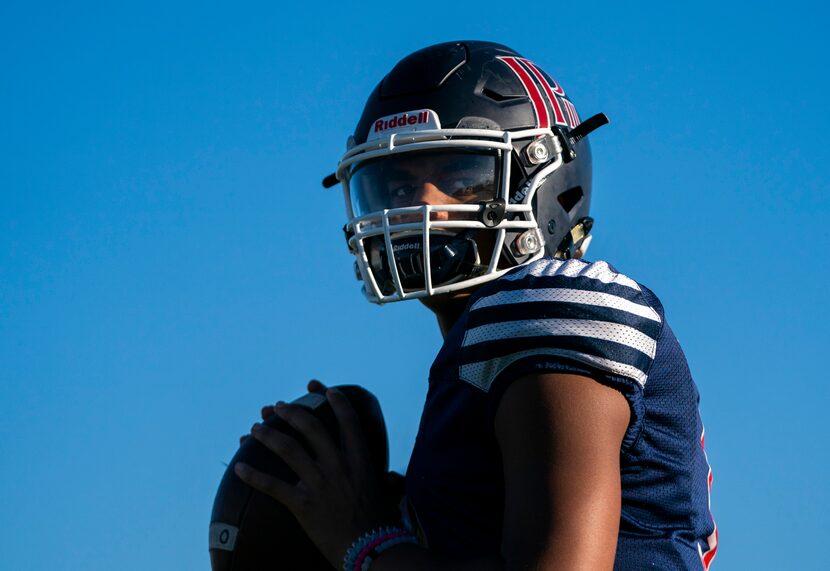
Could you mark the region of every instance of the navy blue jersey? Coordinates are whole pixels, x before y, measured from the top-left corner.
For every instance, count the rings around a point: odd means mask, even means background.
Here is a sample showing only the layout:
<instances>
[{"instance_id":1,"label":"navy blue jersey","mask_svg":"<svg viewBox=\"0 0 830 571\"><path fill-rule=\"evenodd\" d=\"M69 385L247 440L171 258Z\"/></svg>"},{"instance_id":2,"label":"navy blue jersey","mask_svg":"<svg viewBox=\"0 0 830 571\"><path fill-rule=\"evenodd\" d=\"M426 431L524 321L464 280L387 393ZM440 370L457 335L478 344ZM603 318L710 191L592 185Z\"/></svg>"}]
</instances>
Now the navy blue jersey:
<instances>
[{"instance_id":1,"label":"navy blue jersey","mask_svg":"<svg viewBox=\"0 0 830 571\"><path fill-rule=\"evenodd\" d=\"M516 379L539 372L578 373L619 390L630 403L631 419L621 448L622 507L615 570L669 569L707 569L716 549L716 529L709 510L710 471L703 448L703 428L698 412L698 393L678 341L667 324L661 303L651 291L602 262L544 259L515 270L476 291L463 315L448 333L430 371L429 389L406 479L411 519L418 525L430 549L453 557L468 558L500 554L504 500L503 470L493 422L503 392Z\"/></svg>"}]
</instances>

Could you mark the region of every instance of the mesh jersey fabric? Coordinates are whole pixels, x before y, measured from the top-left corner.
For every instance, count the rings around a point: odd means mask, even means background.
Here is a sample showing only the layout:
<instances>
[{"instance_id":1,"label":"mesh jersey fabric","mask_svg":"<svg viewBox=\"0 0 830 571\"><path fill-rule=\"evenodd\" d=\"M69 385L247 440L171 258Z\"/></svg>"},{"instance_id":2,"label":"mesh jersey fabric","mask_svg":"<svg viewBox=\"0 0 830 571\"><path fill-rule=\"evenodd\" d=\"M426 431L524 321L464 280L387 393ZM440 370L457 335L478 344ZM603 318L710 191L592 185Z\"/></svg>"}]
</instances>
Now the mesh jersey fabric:
<instances>
[{"instance_id":1,"label":"mesh jersey fabric","mask_svg":"<svg viewBox=\"0 0 830 571\"><path fill-rule=\"evenodd\" d=\"M430 370L429 388L406 478L410 517L416 522L429 548L450 556L469 558L498 554L501 542L504 487L501 457L493 426L498 402L512 381L537 372L559 372L583 375L621 391L629 403L632 417L621 448L622 508L615 569L707 569L716 548L716 529L708 507L711 475L703 447L703 428L698 411L699 395L679 343L666 322L663 306L651 291L602 262L544 259L517 269L479 289L470 299L466 311L449 332Z\"/></svg>"}]
</instances>

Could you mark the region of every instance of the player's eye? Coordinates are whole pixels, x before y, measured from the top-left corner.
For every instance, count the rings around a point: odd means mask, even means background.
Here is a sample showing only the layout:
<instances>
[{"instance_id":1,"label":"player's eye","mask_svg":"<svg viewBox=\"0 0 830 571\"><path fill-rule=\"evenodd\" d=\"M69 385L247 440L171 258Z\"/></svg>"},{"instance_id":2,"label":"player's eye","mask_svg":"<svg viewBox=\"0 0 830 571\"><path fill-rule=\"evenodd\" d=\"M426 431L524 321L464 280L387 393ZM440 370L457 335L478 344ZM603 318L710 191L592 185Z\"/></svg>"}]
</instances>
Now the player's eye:
<instances>
[{"instance_id":1,"label":"player's eye","mask_svg":"<svg viewBox=\"0 0 830 571\"><path fill-rule=\"evenodd\" d=\"M455 177L450 179L445 183L449 191L455 192L469 187L474 184L474 179L467 177Z\"/></svg>"},{"instance_id":2,"label":"player's eye","mask_svg":"<svg viewBox=\"0 0 830 571\"><path fill-rule=\"evenodd\" d=\"M396 185L392 185L392 188L390 192L390 196L395 199L400 200L404 199L411 196L416 190L416 186L410 183L406 183L404 184Z\"/></svg>"},{"instance_id":3,"label":"player's eye","mask_svg":"<svg viewBox=\"0 0 830 571\"><path fill-rule=\"evenodd\" d=\"M454 198L461 200L468 200L473 198L478 195L479 189L475 186L475 182L471 179L455 179L450 187L451 190L449 194Z\"/></svg>"}]
</instances>

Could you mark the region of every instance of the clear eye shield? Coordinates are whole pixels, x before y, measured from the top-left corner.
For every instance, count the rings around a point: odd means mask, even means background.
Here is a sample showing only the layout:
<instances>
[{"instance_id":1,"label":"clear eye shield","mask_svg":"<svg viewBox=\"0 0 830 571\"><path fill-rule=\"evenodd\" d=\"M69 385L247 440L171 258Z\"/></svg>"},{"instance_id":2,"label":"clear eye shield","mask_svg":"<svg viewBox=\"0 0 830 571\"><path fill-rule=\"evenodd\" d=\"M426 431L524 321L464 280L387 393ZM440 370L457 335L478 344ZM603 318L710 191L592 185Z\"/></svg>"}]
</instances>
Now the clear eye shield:
<instances>
[{"instance_id":1,"label":"clear eye shield","mask_svg":"<svg viewBox=\"0 0 830 571\"><path fill-rule=\"evenodd\" d=\"M475 204L496 199L500 173L500 159L496 153L473 152L460 149L442 149L437 150L395 154L355 164L351 170L349 178L350 199L354 215L358 217L380 211L426 205L439 207L452 205ZM442 217L446 219L465 218L460 212Z\"/></svg>"}]
</instances>

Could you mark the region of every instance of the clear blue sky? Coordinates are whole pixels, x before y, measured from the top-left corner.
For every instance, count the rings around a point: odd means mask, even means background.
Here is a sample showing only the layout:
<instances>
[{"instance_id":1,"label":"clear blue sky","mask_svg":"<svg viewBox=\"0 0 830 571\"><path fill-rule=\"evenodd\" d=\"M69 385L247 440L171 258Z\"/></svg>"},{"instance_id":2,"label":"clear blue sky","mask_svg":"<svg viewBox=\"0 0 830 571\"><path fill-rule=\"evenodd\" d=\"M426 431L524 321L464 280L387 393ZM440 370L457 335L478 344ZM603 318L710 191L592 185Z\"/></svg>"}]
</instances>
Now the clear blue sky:
<instances>
[{"instance_id":1,"label":"clear blue sky","mask_svg":"<svg viewBox=\"0 0 830 571\"><path fill-rule=\"evenodd\" d=\"M225 5L207 2L34 3L4 0L0 13L0 570L207 570L207 528L213 496L224 467L263 403L299 395L307 379L364 384L379 396L387 414L394 468L404 470L417 425L429 364L441 341L433 318L416 302L374 308L362 299L342 237L344 207L338 189L324 191L318 183L336 164L370 89L399 58L432 42L469 38L501 41L536 61L563 84L583 117L603 110L613 122L594 136L596 234L590 258L607 260L660 294L700 387L709 456L715 472L713 506L723 542L713 569L823 569L830 496L829 385L821 357L828 350L830 233L827 4L816 2L570 3L499 2L318 3L279 9L274 2Z\"/></svg>"}]
</instances>

